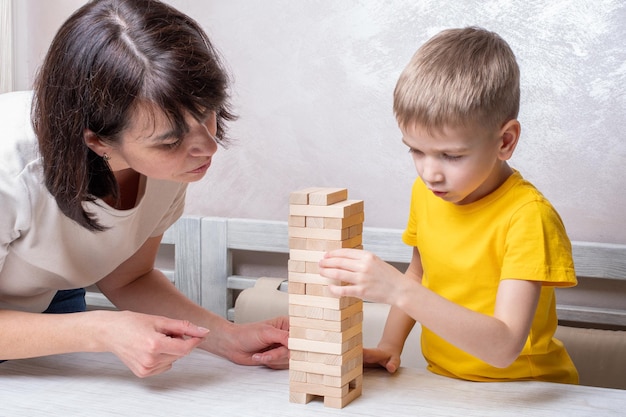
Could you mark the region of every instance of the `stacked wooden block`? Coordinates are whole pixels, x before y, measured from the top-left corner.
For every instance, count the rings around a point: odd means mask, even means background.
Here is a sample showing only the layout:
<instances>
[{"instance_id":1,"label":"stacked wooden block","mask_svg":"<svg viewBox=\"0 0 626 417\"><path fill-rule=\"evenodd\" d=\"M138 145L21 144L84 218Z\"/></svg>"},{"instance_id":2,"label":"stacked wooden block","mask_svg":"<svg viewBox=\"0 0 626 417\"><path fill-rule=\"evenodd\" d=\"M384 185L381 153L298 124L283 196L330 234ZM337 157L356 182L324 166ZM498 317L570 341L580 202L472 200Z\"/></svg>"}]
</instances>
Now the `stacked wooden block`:
<instances>
[{"instance_id":1,"label":"stacked wooden block","mask_svg":"<svg viewBox=\"0 0 626 417\"><path fill-rule=\"evenodd\" d=\"M348 200L348 191L343 188L310 188L294 192L290 196L289 235L289 299L290 333L289 341L290 357L290 402L305 404L317 397L322 397L326 407L342 408L360 395L362 390L363 356L362 336L363 304L360 299L352 297L337 297L329 292L328 284L342 284L322 277L318 272L318 263L327 251L339 248L362 248L362 234L364 217L363 200Z\"/></svg>"}]
</instances>

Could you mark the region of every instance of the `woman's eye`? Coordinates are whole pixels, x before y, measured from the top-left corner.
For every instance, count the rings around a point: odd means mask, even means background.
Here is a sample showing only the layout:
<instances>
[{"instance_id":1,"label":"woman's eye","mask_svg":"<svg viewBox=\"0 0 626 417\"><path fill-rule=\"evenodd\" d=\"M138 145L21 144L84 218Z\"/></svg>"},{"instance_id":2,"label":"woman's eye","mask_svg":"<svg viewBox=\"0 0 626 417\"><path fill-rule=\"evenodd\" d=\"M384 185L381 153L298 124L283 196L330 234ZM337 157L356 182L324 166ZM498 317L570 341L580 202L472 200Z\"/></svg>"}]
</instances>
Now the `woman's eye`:
<instances>
[{"instance_id":1,"label":"woman's eye","mask_svg":"<svg viewBox=\"0 0 626 417\"><path fill-rule=\"evenodd\" d=\"M182 143L182 139L177 139L173 142L164 143L163 146L168 149L174 149L178 147Z\"/></svg>"}]
</instances>

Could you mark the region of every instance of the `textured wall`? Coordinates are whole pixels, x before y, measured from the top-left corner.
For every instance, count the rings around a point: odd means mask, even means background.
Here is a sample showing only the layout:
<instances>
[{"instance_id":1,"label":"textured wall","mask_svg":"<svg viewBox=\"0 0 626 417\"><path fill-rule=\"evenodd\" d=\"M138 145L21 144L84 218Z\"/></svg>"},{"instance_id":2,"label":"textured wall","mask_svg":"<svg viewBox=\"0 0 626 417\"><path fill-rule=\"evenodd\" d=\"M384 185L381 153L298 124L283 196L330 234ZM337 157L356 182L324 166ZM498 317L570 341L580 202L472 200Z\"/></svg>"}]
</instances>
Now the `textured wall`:
<instances>
[{"instance_id":1,"label":"textured wall","mask_svg":"<svg viewBox=\"0 0 626 417\"><path fill-rule=\"evenodd\" d=\"M205 180L190 186L187 214L286 220L288 192L307 186L347 186L352 197L366 200L366 226L402 228L405 224L410 191L415 172L392 115L391 100L396 78L418 46L443 28L477 25L496 31L508 41L518 57L522 73L522 139L511 164L536 184L560 211L572 239L626 243L626 93L626 4L623 0L515 1L398 0L378 1L247 0L213 1L172 0L168 2L196 18L205 28L227 60L233 75L233 100L240 119L231 129L238 141L227 150L221 150ZM32 53L48 46L50 27L55 29L80 1L28 0L21 2L22 35L23 61L29 60L26 74L31 74L36 60ZM35 15L35 23L23 11L29 8Z\"/></svg>"}]
</instances>

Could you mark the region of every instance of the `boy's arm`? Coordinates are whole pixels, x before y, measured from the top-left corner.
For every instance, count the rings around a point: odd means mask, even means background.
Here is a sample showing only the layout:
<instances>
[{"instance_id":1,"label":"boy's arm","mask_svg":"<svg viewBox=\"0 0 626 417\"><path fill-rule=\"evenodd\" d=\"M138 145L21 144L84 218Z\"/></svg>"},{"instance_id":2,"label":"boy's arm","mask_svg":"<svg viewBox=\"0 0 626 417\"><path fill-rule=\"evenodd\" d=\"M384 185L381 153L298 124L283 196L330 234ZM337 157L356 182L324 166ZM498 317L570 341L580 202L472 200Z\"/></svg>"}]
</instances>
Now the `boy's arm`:
<instances>
[{"instance_id":1,"label":"boy's arm","mask_svg":"<svg viewBox=\"0 0 626 417\"><path fill-rule=\"evenodd\" d=\"M380 341L376 349L367 349L364 353L364 362L371 365L374 364L383 366L390 372L395 372L400 365L400 358L406 339L417 321L400 309L392 305L390 309ZM423 272L419 252L414 246L412 259L405 273L406 278L412 279L420 284Z\"/></svg>"},{"instance_id":2,"label":"boy's arm","mask_svg":"<svg viewBox=\"0 0 626 417\"><path fill-rule=\"evenodd\" d=\"M495 310L492 316L473 311L448 300L420 285L414 286L399 297L394 304L448 342L488 363L493 366L503 368L509 366L519 355L527 339L538 302L542 284L538 282L514 279L505 279L500 282L497 294Z\"/></svg>"},{"instance_id":3,"label":"boy's arm","mask_svg":"<svg viewBox=\"0 0 626 417\"><path fill-rule=\"evenodd\" d=\"M373 301L386 303L398 308L430 330L460 349L496 367L507 367L518 357L526 341L539 299L542 283L516 279L504 279L500 282L496 298L496 306L493 315L479 313L457 304L435 293L414 280L406 279L405 275L373 254L366 251L350 249L338 249L327 254L320 264L320 273L327 278L343 280L347 285L330 287L334 294L340 296L354 296Z\"/></svg>"}]
</instances>

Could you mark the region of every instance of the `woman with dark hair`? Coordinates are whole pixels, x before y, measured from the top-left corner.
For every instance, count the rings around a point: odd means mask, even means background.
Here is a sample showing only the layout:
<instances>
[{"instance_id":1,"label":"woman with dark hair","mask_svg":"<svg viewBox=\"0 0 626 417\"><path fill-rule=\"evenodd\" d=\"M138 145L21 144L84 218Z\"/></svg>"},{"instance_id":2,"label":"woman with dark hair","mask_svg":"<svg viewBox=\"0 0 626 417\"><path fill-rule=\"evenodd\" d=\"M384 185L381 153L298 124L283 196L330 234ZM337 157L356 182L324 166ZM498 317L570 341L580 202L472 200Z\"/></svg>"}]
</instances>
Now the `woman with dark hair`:
<instances>
[{"instance_id":1,"label":"woman with dark hair","mask_svg":"<svg viewBox=\"0 0 626 417\"><path fill-rule=\"evenodd\" d=\"M111 351L141 378L168 370L173 362L198 346L240 364L261 364L276 368L287 367L288 321L284 318L238 326L196 305L179 292L154 265L162 234L183 212L186 184L203 178L219 145L226 143L226 123L235 119L228 102L228 78L214 47L198 24L186 15L156 0L94 0L81 7L64 23L54 39L35 82L31 116L39 152L21 163L0 167L0 320L0 357L5 360L81 351ZM84 288L95 283L120 311L85 311ZM23 138L2 138L4 149L10 140L23 142Z\"/></svg>"}]
</instances>

